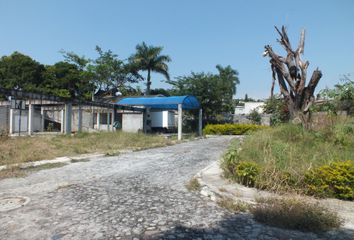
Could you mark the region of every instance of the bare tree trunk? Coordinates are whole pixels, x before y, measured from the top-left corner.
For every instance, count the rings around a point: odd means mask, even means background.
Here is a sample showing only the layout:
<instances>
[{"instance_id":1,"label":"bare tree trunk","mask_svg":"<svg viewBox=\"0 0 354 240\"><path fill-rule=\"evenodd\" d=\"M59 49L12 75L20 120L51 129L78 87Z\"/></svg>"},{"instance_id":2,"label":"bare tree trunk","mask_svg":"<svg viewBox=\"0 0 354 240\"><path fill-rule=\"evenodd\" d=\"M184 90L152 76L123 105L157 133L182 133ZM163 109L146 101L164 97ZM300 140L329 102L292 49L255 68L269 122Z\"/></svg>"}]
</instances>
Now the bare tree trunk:
<instances>
[{"instance_id":1,"label":"bare tree trunk","mask_svg":"<svg viewBox=\"0 0 354 240\"><path fill-rule=\"evenodd\" d=\"M313 95L317 85L322 76L321 71L317 69L313 72L312 76L307 86L306 87L307 70L309 63L308 61L304 62L300 57L304 53L305 33L304 29L301 34L298 48L294 51L291 46L285 27L283 25L281 31L276 27L275 27L281 38L277 40L287 52L287 56L283 57L276 54L269 45L265 45L265 51L264 56L269 56L272 70L272 75L273 83L271 89L271 96L273 96L274 82L277 78L278 81L280 92L283 96L288 106L291 120L294 122L302 123L305 128L309 128L310 114L309 110L315 99Z\"/></svg>"}]
</instances>

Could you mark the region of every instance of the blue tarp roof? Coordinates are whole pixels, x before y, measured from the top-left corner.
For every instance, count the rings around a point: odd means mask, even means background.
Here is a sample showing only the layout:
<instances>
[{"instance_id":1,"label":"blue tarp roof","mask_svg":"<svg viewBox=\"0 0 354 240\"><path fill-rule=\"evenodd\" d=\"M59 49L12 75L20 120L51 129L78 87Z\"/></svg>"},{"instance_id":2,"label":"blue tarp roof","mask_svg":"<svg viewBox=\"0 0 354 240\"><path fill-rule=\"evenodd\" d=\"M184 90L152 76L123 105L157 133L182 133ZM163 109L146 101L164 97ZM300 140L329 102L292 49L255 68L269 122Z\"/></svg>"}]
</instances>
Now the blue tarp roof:
<instances>
[{"instance_id":1,"label":"blue tarp roof","mask_svg":"<svg viewBox=\"0 0 354 240\"><path fill-rule=\"evenodd\" d=\"M118 101L116 104L120 105L131 106L142 106L149 107L153 109L166 109L177 110L178 108L178 104L182 104L182 108L186 110L198 109L200 108L200 104L196 97L192 96L173 96L169 97L139 97L124 98Z\"/></svg>"}]
</instances>

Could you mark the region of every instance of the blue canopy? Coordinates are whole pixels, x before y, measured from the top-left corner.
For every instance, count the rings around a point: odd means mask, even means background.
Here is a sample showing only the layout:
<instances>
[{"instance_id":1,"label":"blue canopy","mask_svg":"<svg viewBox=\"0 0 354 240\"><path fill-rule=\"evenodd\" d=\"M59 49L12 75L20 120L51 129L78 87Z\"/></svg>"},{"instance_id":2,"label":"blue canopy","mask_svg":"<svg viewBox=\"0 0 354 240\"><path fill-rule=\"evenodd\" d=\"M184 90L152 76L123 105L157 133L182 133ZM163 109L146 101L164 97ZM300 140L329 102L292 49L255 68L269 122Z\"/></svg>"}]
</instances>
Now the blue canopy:
<instances>
[{"instance_id":1,"label":"blue canopy","mask_svg":"<svg viewBox=\"0 0 354 240\"><path fill-rule=\"evenodd\" d=\"M153 109L166 109L177 110L178 108L178 104L182 104L182 108L186 110L198 109L200 108L200 104L196 97L192 96L173 96L169 97L136 97L124 98L120 100L116 103L117 105L134 106L140 106L149 107Z\"/></svg>"}]
</instances>

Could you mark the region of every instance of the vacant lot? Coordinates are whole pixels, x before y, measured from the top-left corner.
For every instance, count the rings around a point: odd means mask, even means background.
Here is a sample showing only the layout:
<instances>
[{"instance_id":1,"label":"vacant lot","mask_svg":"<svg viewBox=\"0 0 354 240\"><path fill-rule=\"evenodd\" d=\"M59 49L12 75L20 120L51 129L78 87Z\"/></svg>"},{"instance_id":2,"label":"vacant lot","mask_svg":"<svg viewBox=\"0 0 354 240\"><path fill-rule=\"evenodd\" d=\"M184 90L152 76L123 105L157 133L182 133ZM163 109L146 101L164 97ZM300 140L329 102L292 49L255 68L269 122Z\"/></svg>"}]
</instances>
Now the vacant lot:
<instances>
[{"instance_id":1,"label":"vacant lot","mask_svg":"<svg viewBox=\"0 0 354 240\"><path fill-rule=\"evenodd\" d=\"M70 156L79 154L99 152L109 155L114 155L123 149L142 149L154 147L170 145L171 141L160 136L151 136L142 134L138 134L118 132L101 132L97 133L83 133L72 136L47 136L25 137L18 137L14 138L4 137L0 138L0 165L27 162L53 158L63 156Z\"/></svg>"}]
</instances>

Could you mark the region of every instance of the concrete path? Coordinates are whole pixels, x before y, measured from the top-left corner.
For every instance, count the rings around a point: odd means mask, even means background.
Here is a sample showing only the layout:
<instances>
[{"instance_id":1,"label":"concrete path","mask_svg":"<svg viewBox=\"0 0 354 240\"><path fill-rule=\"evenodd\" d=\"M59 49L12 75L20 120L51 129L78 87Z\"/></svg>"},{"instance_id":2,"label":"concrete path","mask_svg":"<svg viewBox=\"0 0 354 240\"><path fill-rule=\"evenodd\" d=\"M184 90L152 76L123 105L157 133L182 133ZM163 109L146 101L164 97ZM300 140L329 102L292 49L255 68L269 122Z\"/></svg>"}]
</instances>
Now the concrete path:
<instances>
[{"instance_id":1,"label":"concrete path","mask_svg":"<svg viewBox=\"0 0 354 240\"><path fill-rule=\"evenodd\" d=\"M60 168L40 171L32 174L25 178L0 180L0 200L12 197L18 197L18 202L25 206L9 211L0 211L0 239L51 239L55 240L64 239L291 239L336 239L337 235L326 234L320 235L283 230L262 225L255 222L249 214L232 214L221 208L207 198L195 193L188 192L184 186L196 173L218 159L230 142L231 137L216 137L202 140L188 142L172 146L124 154L114 157L100 157L92 159L88 162L78 162ZM342 239L351 239L351 235L343 232Z\"/></svg>"}]
</instances>

